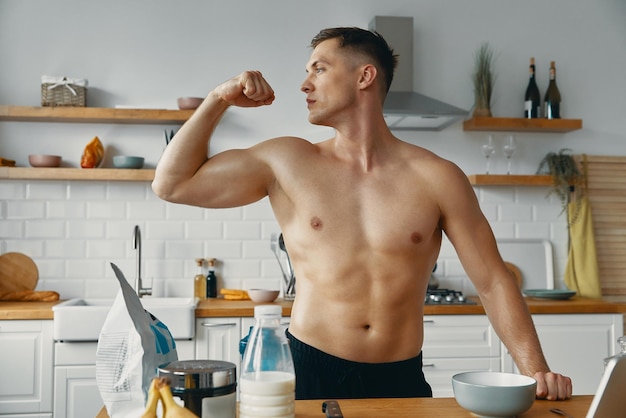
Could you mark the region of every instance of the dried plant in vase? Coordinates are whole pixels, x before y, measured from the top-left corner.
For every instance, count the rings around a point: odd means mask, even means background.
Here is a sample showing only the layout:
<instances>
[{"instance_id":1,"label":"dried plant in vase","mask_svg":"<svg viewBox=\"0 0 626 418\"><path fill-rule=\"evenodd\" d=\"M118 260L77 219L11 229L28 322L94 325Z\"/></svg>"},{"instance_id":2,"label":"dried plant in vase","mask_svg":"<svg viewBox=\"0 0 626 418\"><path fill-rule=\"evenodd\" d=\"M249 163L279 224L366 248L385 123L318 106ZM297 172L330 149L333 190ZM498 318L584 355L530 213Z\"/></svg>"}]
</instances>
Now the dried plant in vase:
<instances>
[{"instance_id":1,"label":"dried plant in vase","mask_svg":"<svg viewBox=\"0 0 626 418\"><path fill-rule=\"evenodd\" d=\"M569 149L561 149L558 153L550 152L543 159L538 167L537 174L546 174L552 176L553 185L549 195L553 193L557 195L561 203L563 212L566 211L568 203L572 200L579 205L583 191L582 189L585 183L584 173L579 170L578 165L572 155L568 153ZM571 222L575 220L575 219L569 221Z\"/></svg>"},{"instance_id":2,"label":"dried plant in vase","mask_svg":"<svg viewBox=\"0 0 626 418\"><path fill-rule=\"evenodd\" d=\"M495 81L495 77L493 71L493 63L494 55L489 43L485 42L480 47L475 53L474 66L474 72L472 76L475 100L473 116L492 116L491 111L491 99Z\"/></svg>"}]
</instances>

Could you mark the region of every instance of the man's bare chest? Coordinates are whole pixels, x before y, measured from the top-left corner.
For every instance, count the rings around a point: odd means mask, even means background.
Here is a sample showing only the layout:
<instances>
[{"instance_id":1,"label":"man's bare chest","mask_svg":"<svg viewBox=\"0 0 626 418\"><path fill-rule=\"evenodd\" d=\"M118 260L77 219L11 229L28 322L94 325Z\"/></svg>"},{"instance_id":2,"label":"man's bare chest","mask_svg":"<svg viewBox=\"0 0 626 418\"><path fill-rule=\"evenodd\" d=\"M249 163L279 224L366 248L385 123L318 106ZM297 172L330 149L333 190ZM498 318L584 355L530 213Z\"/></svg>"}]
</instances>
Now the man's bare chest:
<instances>
[{"instance_id":1,"label":"man's bare chest","mask_svg":"<svg viewBox=\"0 0 626 418\"><path fill-rule=\"evenodd\" d=\"M296 223L298 229L308 228L310 232L328 238L329 234L342 241L358 242L383 249L389 249L407 246L412 247L428 241L439 232L440 214L438 206L426 189L403 179L395 181L390 178L387 182L383 179L362 180L321 175L299 183L299 186L285 189L289 203L290 218Z\"/></svg>"}]
</instances>

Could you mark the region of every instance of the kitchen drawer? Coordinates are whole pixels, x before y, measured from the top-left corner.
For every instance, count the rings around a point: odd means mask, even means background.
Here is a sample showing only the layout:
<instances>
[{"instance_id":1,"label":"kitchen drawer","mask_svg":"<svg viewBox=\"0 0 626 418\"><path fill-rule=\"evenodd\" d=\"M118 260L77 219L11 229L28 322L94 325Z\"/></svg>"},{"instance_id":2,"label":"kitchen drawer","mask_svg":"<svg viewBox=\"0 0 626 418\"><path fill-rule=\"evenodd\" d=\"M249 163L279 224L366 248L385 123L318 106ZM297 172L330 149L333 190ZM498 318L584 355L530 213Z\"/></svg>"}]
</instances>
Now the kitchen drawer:
<instances>
[{"instance_id":1,"label":"kitchen drawer","mask_svg":"<svg viewBox=\"0 0 626 418\"><path fill-rule=\"evenodd\" d=\"M55 342L55 359L54 363L56 366L63 365L95 365L96 361L97 342Z\"/></svg>"},{"instance_id":2,"label":"kitchen drawer","mask_svg":"<svg viewBox=\"0 0 626 418\"><path fill-rule=\"evenodd\" d=\"M424 357L439 358L496 357L500 355L500 342L493 328L485 315L431 315L424 317L424 336L423 349Z\"/></svg>"},{"instance_id":3,"label":"kitchen drawer","mask_svg":"<svg viewBox=\"0 0 626 418\"><path fill-rule=\"evenodd\" d=\"M434 359L425 357L423 360L423 370L427 381L431 386L434 397L454 397L451 380L455 374L470 371L500 371L500 358L445 358L447 359L438 358Z\"/></svg>"}]
</instances>

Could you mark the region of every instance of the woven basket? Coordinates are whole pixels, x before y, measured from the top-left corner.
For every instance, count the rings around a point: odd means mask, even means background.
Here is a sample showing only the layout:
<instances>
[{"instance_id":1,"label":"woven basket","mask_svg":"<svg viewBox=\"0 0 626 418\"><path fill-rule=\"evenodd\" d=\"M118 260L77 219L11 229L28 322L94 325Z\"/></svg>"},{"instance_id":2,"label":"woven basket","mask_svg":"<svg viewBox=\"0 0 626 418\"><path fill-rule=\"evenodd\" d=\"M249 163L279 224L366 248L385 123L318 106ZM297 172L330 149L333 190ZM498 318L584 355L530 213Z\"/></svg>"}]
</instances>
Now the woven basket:
<instances>
[{"instance_id":1,"label":"woven basket","mask_svg":"<svg viewBox=\"0 0 626 418\"><path fill-rule=\"evenodd\" d=\"M86 87L70 83L63 84L48 82L42 82L41 87L41 106L63 106L86 107ZM67 80L64 77L63 80Z\"/></svg>"}]
</instances>

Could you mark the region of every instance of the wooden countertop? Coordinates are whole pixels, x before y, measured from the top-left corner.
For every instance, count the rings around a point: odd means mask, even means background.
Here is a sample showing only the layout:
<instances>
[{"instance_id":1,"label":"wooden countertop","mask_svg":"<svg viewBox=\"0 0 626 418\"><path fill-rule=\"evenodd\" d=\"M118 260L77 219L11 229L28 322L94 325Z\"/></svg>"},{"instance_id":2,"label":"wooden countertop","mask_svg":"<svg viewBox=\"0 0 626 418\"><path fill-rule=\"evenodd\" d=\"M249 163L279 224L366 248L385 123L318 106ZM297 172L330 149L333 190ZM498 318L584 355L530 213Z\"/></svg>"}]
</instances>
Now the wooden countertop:
<instances>
[{"instance_id":1,"label":"wooden countertop","mask_svg":"<svg viewBox=\"0 0 626 418\"><path fill-rule=\"evenodd\" d=\"M626 314L626 297L606 297L602 299L592 299L575 297L569 300L545 300L525 298L532 314L616 313ZM251 301L230 301L222 299L211 299L199 302L195 315L199 318L208 317L253 317L255 303ZM52 307L62 301L52 302L16 302L0 301L0 320L39 319L54 319ZM449 315L486 314L478 299L472 298L479 303L475 305L425 305L424 310L426 315ZM280 299L273 303L283 306L283 316L290 316L292 303Z\"/></svg>"},{"instance_id":2,"label":"wooden countertop","mask_svg":"<svg viewBox=\"0 0 626 418\"><path fill-rule=\"evenodd\" d=\"M62 301L48 302L38 302L34 301L30 302L4 301L0 301L0 320L23 320L46 319L54 319L52 308L54 306Z\"/></svg>"},{"instance_id":3,"label":"wooden countertop","mask_svg":"<svg viewBox=\"0 0 626 418\"><path fill-rule=\"evenodd\" d=\"M408 398L404 399L342 399L338 401L342 414L346 418L370 418L392 417L396 418L431 417L458 418L470 418L476 416L458 405L454 398ZM554 408L562 410L573 417L581 418L585 416L593 398L590 394L583 396L575 396L566 401L554 401L536 400L530 410L519 416L521 418L556 418L561 416L549 411ZM297 400L296 405L296 418L320 418L324 417L321 406L323 400ZM95 418L109 418L104 406Z\"/></svg>"},{"instance_id":4,"label":"wooden countertop","mask_svg":"<svg viewBox=\"0 0 626 418\"><path fill-rule=\"evenodd\" d=\"M530 298L525 298L532 314L562 314L585 313L626 313L626 297L609 297L601 299L595 299L574 297L568 300L550 300ZM219 299L211 299L200 302L196 311L196 317L229 317L234 316L253 317L255 303L251 301L234 301ZM424 310L426 315L486 314L484 309L477 298L471 297L478 304L474 305L425 305ZM291 312L291 303L279 299L275 303L283 306L283 316L289 316Z\"/></svg>"},{"instance_id":5,"label":"wooden countertop","mask_svg":"<svg viewBox=\"0 0 626 418\"><path fill-rule=\"evenodd\" d=\"M338 401L344 418L376 418L385 417L404 418L420 416L427 417L468 418L476 416L459 406L454 398L408 398L406 399L369 399L355 400L347 399ZM518 417L523 418L558 418L557 414L550 412L551 408L557 408L562 410L574 417L581 418L585 416L593 398L590 394L583 396L575 396L571 399L566 401L554 401L536 400L530 410ZM326 415L322 413L321 400L307 400L305 401L296 401L296 418L322 418Z\"/></svg>"},{"instance_id":6,"label":"wooden countertop","mask_svg":"<svg viewBox=\"0 0 626 418\"><path fill-rule=\"evenodd\" d=\"M199 302L196 311L196 318L209 317L254 317L254 307L257 303L247 300L240 301L238 300L226 300L219 298L215 299L209 299ZM282 312L283 316L290 316L292 303L291 301L285 301L281 299L278 299L272 303L282 306Z\"/></svg>"}]
</instances>

